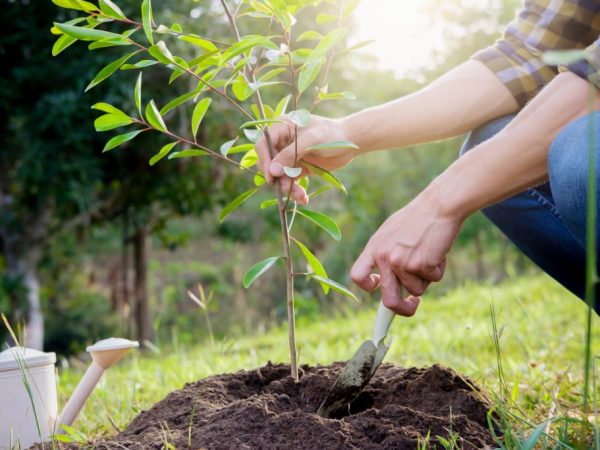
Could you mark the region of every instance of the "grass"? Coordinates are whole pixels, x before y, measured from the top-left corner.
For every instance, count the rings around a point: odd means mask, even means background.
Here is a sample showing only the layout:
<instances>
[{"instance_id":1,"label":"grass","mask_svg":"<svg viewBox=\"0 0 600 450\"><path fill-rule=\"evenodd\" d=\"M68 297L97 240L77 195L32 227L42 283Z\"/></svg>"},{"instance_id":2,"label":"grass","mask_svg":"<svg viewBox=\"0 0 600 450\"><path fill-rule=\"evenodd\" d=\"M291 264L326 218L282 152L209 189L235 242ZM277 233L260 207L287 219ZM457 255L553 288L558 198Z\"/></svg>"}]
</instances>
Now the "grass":
<instances>
[{"instance_id":1,"label":"grass","mask_svg":"<svg viewBox=\"0 0 600 450\"><path fill-rule=\"evenodd\" d=\"M532 434L536 426L554 416L562 416L561 420L555 419L542 428L564 440L574 427L565 428L565 418L578 419L583 399L586 306L548 277L541 275L508 281L498 285L467 285L438 298L425 298L416 317L411 319L398 318L392 326L393 343L386 360L404 366L425 366L437 363L450 367L470 377L486 388L492 397L504 392L510 408L505 411L511 436L523 440ZM80 433L92 439L124 428L138 412L149 407L172 390L208 375L257 367L269 361L287 361L286 331L283 327L261 335L229 337L218 341L213 347L208 340L193 347L182 347L175 343L163 346L153 355L134 354L106 374L74 425ZM333 317L299 317L298 338L301 363L316 364L348 359L360 343L370 335L376 307ZM63 405L82 374L84 368L68 368L60 372L59 383ZM599 318L593 315L593 342L599 342ZM503 382L498 376L497 346L501 356ZM493 302L497 334L494 338L490 309ZM600 355L600 347L594 343L591 354Z\"/></svg>"}]
</instances>

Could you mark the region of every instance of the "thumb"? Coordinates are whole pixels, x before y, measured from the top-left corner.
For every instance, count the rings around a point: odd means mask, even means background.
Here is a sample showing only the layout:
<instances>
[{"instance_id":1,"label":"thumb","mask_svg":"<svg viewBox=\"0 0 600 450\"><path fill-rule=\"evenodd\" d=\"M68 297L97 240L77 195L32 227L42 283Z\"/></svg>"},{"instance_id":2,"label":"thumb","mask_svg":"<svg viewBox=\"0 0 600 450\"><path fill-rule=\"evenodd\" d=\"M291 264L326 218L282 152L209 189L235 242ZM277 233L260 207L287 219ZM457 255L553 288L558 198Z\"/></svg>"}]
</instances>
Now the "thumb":
<instances>
[{"instance_id":1,"label":"thumb","mask_svg":"<svg viewBox=\"0 0 600 450\"><path fill-rule=\"evenodd\" d=\"M307 146L302 137L299 137L297 141L290 144L277 154L277 155L272 161L269 167L270 174L275 177L280 177L284 175L284 167L296 167L301 160L305 153L305 149Z\"/></svg>"}]
</instances>

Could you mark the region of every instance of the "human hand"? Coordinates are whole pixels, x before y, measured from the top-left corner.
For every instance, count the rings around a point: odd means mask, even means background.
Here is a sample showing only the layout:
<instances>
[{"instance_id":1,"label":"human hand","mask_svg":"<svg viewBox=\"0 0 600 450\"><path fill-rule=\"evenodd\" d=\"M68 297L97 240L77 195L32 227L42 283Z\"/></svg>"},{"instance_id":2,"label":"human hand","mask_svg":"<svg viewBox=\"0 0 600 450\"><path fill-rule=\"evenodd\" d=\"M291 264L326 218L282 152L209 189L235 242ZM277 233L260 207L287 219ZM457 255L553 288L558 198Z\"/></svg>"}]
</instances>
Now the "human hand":
<instances>
[{"instance_id":1,"label":"human hand","mask_svg":"<svg viewBox=\"0 0 600 450\"><path fill-rule=\"evenodd\" d=\"M421 297L431 282L436 282L442 279L446 265L446 257L461 227L463 218L444 216L433 201L422 194L405 207L388 218L371 238L351 269L351 277L356 284L368 292L373 292L380 286L383 304L398 314L409 317L415 314ZM404 288L412 295L404 296ZM373 273L376 268L379 273Z\"/></svg>"},{"instance_id":2,"label":"human hand","mask_svg":"<svg viewBox=\"0 0 600 450\"><path fill-rule=\"evenodd\" d=\"M302 172L300 176L311 175L310 166L305 163L330 171L340 168L348 164L357 155L357 149L344 149L308 150L312 146L329 142L348 141L347 134L340 121L312 115L308 126L298 129L298 138L295 142L295 125L284 116L282 119L285 123L277 123L270 127L268 131L273 147L279 153L272 159L265 136L261 137L255 146L259 159L258 166L269 183L273 183L276 178L280 180L282 190L286 193L291 192L292 199L302 204L308 203L307 193L291 178L285 174L284 167L302 167Z\"/></svg>"}]
</instances>

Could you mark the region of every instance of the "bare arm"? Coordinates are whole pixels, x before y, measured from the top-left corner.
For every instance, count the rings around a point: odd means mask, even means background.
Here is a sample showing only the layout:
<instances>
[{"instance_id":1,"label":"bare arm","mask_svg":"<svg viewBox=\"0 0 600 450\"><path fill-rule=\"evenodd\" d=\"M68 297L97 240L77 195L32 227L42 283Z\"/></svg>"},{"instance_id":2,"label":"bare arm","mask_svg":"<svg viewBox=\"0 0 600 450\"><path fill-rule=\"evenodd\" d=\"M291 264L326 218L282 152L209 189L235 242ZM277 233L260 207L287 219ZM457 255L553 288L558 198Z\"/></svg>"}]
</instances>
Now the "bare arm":
<instances>
[{"instance_id":1,"label":"bare arm","mask_svg":"<svg viewBox=\"0 0 600 450\"><path fill-rule=\"evenodd\" d=\"M466 217L475 211L544 181L548 177L547 158L550 145L560 130L571 121L589 112L590 87L586 81L571 73L565 73L558 76L529 103L507 128L454 163L425 189L416 199L390 217L373 236L354 265L351 274L354 281L365 290L372 291L380 285L384 303L399 314L413 315L419 300L415 297L403 298L402 285L414 296L422 295L430 282L439 281L443 276L446 257ZM600 104L598 92L594 92L596 110Z\"/></svg>"},{"instance_id":2,"label":"bare arm","mask_svg":"<svg viewBox=\"0 0 600 450\"><path fill-rule=\"evenodd\" d=\"M341 120L342 125L347 131L350 140L359 146L361 153L376 150L395 148L448 138L467 132L495 118L518 111L518 104L503 83L481 62L472 60L460 65L435 81L424 89L386 104L356 113Z\"/></svg>"},{"instance_id":3,"label":"bare arm","mask_svg":"<svg viewBox=\"0 0 600 450\"><path fill-rule=\"evenodd\" d=\"M306 193L283 174L283 166L294 167L305 161L328 170L334 170L347 164L357 155L371 151L399 147L456 136L490 120L513 112L518 109L517 103L502 82L483 64L477 61L468 61L449 72L422 90L389 103L362 111L341 119L331 119L313 116L309 125L299 131L297 150L293 140L293 127L289 124L276 124L270 131L273 141L280 152L272 162L264 138L258 142L256 148L259 155L259 165L269 182L280 176L284 191L292 190L292 196L296 201L307 202ZM351 150L306 152L311 145L342 140L352 141L360 147L358 151Z\"/></svg>"},{"instance_id":4,"label":"bare arm","mask_svg":"<svg viewBox=\"0 0 600 450\"><path fill-rule=\"evenodd\" d=\"M590 86L586 81L570 72L566 72L559 75L526 106L505 129L489 141L485 142L454 163L427 189L426 194L438 192L443 193L449 213L463 218L484 207L495 203L546 180L548 172L547 161L549 147L559 132L565 125L589 112ZM598 108L599 102L598 92L594 90L594 109Z\"/></svg>"}]
</instances>

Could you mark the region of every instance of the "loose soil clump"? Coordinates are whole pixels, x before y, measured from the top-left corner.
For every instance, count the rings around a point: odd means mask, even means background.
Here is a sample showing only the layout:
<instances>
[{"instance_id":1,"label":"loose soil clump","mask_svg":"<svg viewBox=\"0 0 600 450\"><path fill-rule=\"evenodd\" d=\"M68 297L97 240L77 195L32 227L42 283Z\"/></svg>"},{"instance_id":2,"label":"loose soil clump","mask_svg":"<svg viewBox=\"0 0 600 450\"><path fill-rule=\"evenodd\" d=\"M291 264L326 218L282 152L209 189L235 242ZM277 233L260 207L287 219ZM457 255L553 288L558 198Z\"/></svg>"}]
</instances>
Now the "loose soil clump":
<instances>
[{"instance_id":1,"label":"loose soil clump","mask_svg":"<svg viewBox=\"0 0 600 450\"><path fill-rule=\"evenodd\" d=\"M112 439L93 443L95 449L163 449L167 441L177 449L375 449L399 449L414 450L429 435L430 448L442 448L436 436L450 439L452 434L458 434L460 449L482 449L494 443L486 419L490 404L475 385L451 370L437 365L427 368L402 368L389 364L382 365L368 386L352 405L349 415L336 419L322 419L314 413L343 366L341 362L328 366L302 366L300 382L296 384L289 376L289 365L270 364L255 370L215 376L184 386L136 417L125 430Z\"/></svg>"}]
</instances>

